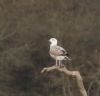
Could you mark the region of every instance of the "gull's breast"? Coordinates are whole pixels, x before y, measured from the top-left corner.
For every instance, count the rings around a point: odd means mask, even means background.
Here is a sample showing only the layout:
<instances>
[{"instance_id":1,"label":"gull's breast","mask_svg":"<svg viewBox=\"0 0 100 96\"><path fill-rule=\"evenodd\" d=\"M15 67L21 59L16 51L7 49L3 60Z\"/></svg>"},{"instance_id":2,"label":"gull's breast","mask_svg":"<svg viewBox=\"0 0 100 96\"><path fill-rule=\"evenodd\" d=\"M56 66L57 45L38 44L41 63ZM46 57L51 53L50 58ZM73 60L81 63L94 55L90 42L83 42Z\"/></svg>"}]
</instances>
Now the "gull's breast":
<instances>
[{"instance_id":1,"label":"gull's breast","mask_svg":"<svg viewBox=\"0 0 100 96\"><path fill-rule=\"evenodd\" d=\"M64 60L65 58L65 56L57 56L50 53L50 55L53 59L57 60L55 59L60 60Z\"/></svg>"},{"instance_id":2,"label":"gull's breast","mask_svg":"<svg viewBox=\"0 0 100 96\"><path fill-rule=\"evenodd\" d=\"M53 59L57 59L57 56L50 53L50 55Z\"/></svg>"}]
</instances>

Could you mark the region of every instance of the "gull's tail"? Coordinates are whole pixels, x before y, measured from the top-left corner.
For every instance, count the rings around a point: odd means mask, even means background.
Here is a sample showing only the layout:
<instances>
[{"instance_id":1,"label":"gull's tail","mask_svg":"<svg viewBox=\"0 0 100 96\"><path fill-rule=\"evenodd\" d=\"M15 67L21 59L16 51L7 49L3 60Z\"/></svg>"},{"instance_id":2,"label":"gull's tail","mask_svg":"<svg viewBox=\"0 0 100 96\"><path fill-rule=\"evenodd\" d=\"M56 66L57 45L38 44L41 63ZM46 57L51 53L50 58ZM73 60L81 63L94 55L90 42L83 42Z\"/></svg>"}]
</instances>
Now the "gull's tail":
<instances>
[{"instance_id":1,"label":"gull's tail","mask_svg":"<svg viewBox=\"0 0 100 96\"><path fill-rule=\"evenodd\" d=\"M67 60L71 61L71 59L69 57L65 56L65 60Z\"/></svg>"}]
</instances>

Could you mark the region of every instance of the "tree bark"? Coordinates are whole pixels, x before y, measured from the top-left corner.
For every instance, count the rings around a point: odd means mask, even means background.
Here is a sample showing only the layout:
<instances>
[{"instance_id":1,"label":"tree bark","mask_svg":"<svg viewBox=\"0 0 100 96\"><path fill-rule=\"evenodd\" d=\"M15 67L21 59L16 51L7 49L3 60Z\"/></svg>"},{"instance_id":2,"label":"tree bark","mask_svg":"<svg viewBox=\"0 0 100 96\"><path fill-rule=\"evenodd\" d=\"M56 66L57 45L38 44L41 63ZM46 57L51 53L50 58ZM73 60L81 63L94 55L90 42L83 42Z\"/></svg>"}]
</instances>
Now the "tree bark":
<instances>
[{"instance_id":1,"label":"tree bark","mask_svg":"<svg viewBox=\"0 0 100 96\"><path fill-rule=\"evenodd\" d=\"M46 67L42 69L41 73L48 72L55 70L59 70L57 71L62 72L69 76L75 77L77 82L78 88L79 86L79 90L81 94L81 96L87 96L87 93L84 87L82 78L79 71L70 71L65 67L52 66L50 67Z\"/></svg>"}]
</instances>

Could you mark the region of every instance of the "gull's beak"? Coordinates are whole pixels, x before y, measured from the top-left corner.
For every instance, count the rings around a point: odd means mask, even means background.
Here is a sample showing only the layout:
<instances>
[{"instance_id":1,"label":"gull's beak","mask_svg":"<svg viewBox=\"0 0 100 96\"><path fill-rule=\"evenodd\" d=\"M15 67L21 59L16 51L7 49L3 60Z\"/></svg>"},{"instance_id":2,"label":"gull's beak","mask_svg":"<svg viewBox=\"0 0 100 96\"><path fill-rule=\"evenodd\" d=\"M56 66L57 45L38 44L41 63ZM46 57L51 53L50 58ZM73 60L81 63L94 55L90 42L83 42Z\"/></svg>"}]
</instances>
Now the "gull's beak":
<instances>
[{"instance_id":1,"label":"gull's beak","mask_svg":"<svg viewBox=\"0 0 100 96\"><path fill-rule=\"evenodd\" d=\"M47 44L50 44L50 40L48 40L49 43Z\"/></svg>"},{"instance_id":2,"label":"gull's beak","mask_svg":"<svg viewBox=\"0 0 100 96\"><path fill-rule=\"evenodd\" d=\"M49 40L48 40L49 42L51 41Z\"/></svg>"}]
</instances>

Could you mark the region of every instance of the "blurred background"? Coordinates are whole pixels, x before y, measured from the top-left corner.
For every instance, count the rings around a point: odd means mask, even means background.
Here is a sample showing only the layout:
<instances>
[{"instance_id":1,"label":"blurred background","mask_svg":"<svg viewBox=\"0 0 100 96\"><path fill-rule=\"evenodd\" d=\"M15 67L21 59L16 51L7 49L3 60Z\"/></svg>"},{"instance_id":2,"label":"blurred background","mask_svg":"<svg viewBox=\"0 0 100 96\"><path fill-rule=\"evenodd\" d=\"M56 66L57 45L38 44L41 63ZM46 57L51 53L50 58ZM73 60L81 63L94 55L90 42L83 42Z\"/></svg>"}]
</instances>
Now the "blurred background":
<instances>
[{"instance_id":1,"label":"blurred background","mask_svg":"<svg viewBox=\"0 0 100 96\"><path fill-rule=\"evenodd\" d=\"M75 78L68 77L61 73L55 71L48 73L40 74L42 68L54 65L55 61L50 57L48 52L49 50L49 44L48 39L54 37L58 39L58 43L62 46L69 52L69 57L73 60L70 62L65 62L66 67L70 70L79 70L83 78L83 82L87 92L89 96L100 96L100 31L100 0L0 0L0 96L80 96L79 90L77 86Z\"/></svg>"}]
</instances>

